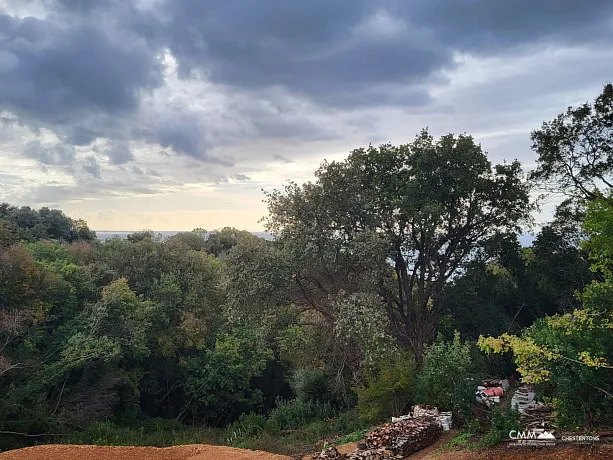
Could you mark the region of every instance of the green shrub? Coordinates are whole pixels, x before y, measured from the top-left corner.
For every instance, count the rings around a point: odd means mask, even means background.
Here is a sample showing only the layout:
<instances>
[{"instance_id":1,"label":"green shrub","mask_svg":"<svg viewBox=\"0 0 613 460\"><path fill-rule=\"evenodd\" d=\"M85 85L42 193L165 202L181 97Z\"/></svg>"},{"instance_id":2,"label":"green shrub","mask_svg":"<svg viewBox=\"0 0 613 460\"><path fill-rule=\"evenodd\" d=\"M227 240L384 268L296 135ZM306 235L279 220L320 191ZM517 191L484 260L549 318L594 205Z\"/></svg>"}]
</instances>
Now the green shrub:
<instances>
[{"instance_id":1,"label":"green shrub","mask_svg":"<svg viewBox=\"0 0 613 460\"><path fill-rule=\"evenodd\" d=\"M494 407L491 415L491 419L489 431L485 435L480 442L480 446L485 447L493 447L500 443L502 440L507 439L511 430L523 430L522 426L519 422L519 413L508 408L504 412L498 407Z\"/></svg>"},{"instance_id":2,"label":"green shrub","mask_svg":"<svg viewBox=\"0 0 613 460\"><path fill-rule=\"evenodd\" d=\"M459 422L466 423L471 415L475 399L475 389L480 380L479 364L474 357L470 342L461 342L460 335L457 331L452 342L444 341L441 336L430 346L425 351L423 357L423 366L417 380L417 402L435 406L441 411L453 411L455 417Z\"/></svg>"},{"instance_id":3,"label":"green shrub","mask_svg":"<svg viewBox=\"0 0 613 460\"><path fill-rule=\"evenodd\" d=\"M370 423L362 419L359 415L356 409L352 409L341 413L333 419L334 431L341 434L350 433L364 429L370 427Z\"/></svg>"},{"instance_id":4,"label":"green shrub","mask_svg":"<svg viewBox=\"0 0 613 460\"><path fill-rule=\"evenodd\" d=\"M609 397L613 390L613 382L611 371L605 367L590 366L577 361L559 359L548 364L549 379L539 385L539 393L549 396L553 404L556 425L574 431L580 427L612 426L613 422L613 398ZM536 321L534 325L525 330L525 337L531 337L537 343L547 349L554 350L563 356L581 358L583 352L593 356L603 357L606 362L613 362L613 336L610 327L584 326L570 316L570 318L552 317L545 320ZM583 297L586 307L595 307L589 312L592 318L601 318L610 311L613 294L613 283L609 282L595 283L584 290ZM567 328L555 326L554 320L569 322ZM597 292L604 298L598 299L591 295ZM603 305L596 309L596 299L600 301Z\"/></svg>"},{"instance_id":5,"label":"green shrub","mask_svg":"<svg viewBox=\"0 0 613 460\"><path fill-rule=\"evenodd\" d=\"M335 444L340 445L352 442L357 442L363 439L370 430L369 428L364 428L353 432L347 435L343 436L336 440Z\"/></svg>"},{"instance_id":6,"label":"green shrub","mask_svg":"<svg viewBox=\"0 0 613 460\"><path fill-rule=\"evenodd\" d=\"M345 442L361 439L369 429L353 410L334 415L329 405L311 402L307 404L297 400L279 401L279 406L271 412L269 419L265 419L263 415L249 414L241 417L223 431L223 442L234 447L256 450L262 450L287 455L294 455L298 452L302 452L308 449L322 439L350 433ZM314 417L310 422L300 424L300 422Z\"/></svg>"},{"instance_id":7,"label":"green shrub","mask_svg":"<svg viewBox=\"0 0 613 460\"><path fill-rule=\"evenodd\" d=\"M330 403L310 401L304 401L297 399L286 401L278 398L276 407L269 413L269 417L266 423L266 427L270 432L285 430L295 429L317 420L323 420L333 418L336 413L336 411Z\"/></svg>"},{"instance_id":8,"label":"green shrub","mask_svg":"<svg viewBox=\"0 0 613 460\"><path fill-rule=\"evenodd\" d=\"M332 394L330 386L330 378L323 369L319 369L300 368L293 372L290 382L291 387L296 395L296 398L302 401L314 401L323 402L330 401Z\"/></svg>"},{"instance_id":9,"label":"green shrub","mask_svg":"<svg viewBox=\"0 0 613 460\"><path fill-rule=\"evenodd\" d=\"M163 447L177 445L200 443L216 443L216 436L213 429L207 428L190 428L175 421L155 418L146 420L138 427L121 426L108 421L91 424L81 431L76 433L68 438L63 438L61 441L72 444L85 444L119 446L133 445L138 446L150 446Z\"/></svg>"},{"instance_id":10,"label":"green shrub","mask_svg":"<svg viewBox=\"0 0 613 460\"><path fill-rule=\"evenodd\" d=\"M226 428L227 440L235 440L239 438L251 437L259 435L264 429L266 424L266 417L263 415L251 412L242 414L238 419ZM227 444L235 445L232 441Z\"/></svg>"},{"instance_id":11,"label":"green shrub","mask_svg":"<svg viewBox=\"0 0 613 460\"><path fill-rule=\"evenodd\" d=\"M470 448L474 446L470 439L474 436L471 432L464 431L457 435L456 437L452 439L442 447L442 451L452 450L458 448Z\"/></svg>"},{"instance_id":12,"label":"green shrub","mask_svg":"<svg viewBox=\"0 0 613 460\"><path fill-rule=\"evenodd\" d=\"M473 419L466 423L466 424L463 431L471 435L481 434L483 430L483 426L479 419Z\"/></svg>"},{"instance_id":13,"label":"green shrub","mask_svg":"<svg viewBox=\"0 0 613 460\"><path fill-rule=\"evenodd\" d=\"M89 425L78 437L80 443L87 444L101 445L120 446L134 444L133 439L135 433L131 429L117 427L117 426L110 422L100 422Z\"/></svg>"},{"instance_id":14,"label":"green shrub","mask_svg":"<svg viewBox=\"0 0 613 460\"><path fill-rule=\"evenodd\" d=\"M400 354L381 364L376 372L366 371L365 376L367 385L355 388L358 398L357 408L360 416L363 420L374 423L381 421L388 417L401 415L408 411L413 400L413 391L415 380L415 362L408 354Z\"/></svg>"}]
</instances>

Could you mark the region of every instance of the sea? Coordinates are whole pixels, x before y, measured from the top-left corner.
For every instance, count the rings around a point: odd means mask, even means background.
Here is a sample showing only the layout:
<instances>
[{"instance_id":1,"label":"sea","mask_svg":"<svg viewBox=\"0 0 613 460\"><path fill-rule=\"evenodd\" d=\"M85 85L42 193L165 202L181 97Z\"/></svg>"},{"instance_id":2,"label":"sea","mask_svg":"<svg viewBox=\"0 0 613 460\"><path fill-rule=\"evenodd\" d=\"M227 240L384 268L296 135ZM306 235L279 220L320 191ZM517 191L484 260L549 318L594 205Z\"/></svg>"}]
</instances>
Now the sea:
<instances>
[{"instance_id":1,"label":"sea","mask_svg":"<svg viewBox=\"0 0 613 460\"><path fill-rule=\"evenodd\" d=\"M117 231L95 230L96 234L99 240L103 241L106 239L113 237L119 237L123 239L126 239L128 235L133 233L136 231ZM535 238L533 234L526 233L520 235L519 239L522 246L527 247L531 245ZM157 231L153 230L153 233L160 236L162 240L166 239L182 231ZM269 233L265 232L250 232L254 235L271 241L274 237Z\"/></svg>"},{"instance_id":2,"label":"sea","mask_svg":"<svg viewBox=\"0 0 613 460\"><path fill-rule=\"evenodd\" d=\"M96 235L99 240L103 241L109 238L118 237L122 239L126 239L128 235L137 232L135 231L115 231L99 230L95 230ZM160 237L160 239L164 240L172 236L185 231L165 231L145 230L148 231L152 231L155 235ZM273 236L269 233L265 232L250 232L254 235L268 240L272 240Z\"/></svg>"}]
</instances>

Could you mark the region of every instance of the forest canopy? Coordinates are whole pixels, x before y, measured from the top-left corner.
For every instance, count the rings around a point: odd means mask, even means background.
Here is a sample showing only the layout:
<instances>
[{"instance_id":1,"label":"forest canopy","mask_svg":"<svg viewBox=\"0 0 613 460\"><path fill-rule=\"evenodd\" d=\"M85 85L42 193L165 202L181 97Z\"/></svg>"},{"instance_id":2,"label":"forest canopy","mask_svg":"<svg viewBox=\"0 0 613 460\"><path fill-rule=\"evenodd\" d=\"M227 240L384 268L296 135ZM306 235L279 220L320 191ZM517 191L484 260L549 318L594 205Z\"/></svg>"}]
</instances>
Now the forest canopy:
<instances>
[{"instance_id":1,"label":"forest canopy","mask_svg":"<svg viewBox=\"0 0 613 460\"><path fill-rule=\"evenodd\" d=\"M538 167L529 173L516 161L493 164L474 137L466 134L435 137L423 129L409 144L370 146L353 150L344 161L323 162L311 183L291 184L266 195L269 213L264 220L272 242L231 227L209 232L198 229L162 239L147 231L100 242L84 221L71 219L58 210L0 205L0 394L0 449L26 444L39 434L69 433L93 443L104 426L144 432L151 421L176 430L199 427L223 430L229 444L268 437L281 439L290 430L316 425L316 436L352 432L406 412L412 404L423 403L454 411L458 423L468 425L473 417L475 383L487 375L514 376L536 383L539 392L555 407L556 422L563 427L611 426L613 410L613 87L607 84L594 102L570 109L531 133ZM532 229L536 192L566 194L549 223L539 228L530 247L519 244L519 235Z\"/></svg>"}]
</instances>

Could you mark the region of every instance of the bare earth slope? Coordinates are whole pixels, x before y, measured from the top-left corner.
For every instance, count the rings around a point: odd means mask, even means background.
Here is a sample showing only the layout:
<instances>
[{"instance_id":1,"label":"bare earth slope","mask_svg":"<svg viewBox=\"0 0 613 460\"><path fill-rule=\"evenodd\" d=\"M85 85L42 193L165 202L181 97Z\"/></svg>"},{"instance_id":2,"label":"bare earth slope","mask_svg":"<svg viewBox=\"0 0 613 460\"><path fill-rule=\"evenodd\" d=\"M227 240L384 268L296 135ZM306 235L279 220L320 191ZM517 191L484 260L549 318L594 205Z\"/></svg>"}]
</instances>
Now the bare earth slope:
<instances>
[{"instance_id":1,"label":"bare earth slope","mask_svg":"<svg viewBox=\"0 0 613 460\"><path fill-rule=\"evenodd\" d=\"M222 446L198 445L190 445L165 448L143 447L119 447L68 445L44 445L0 453L0 460L293 460L291 457L259 451L253 451ZM461 450L440 452L441 442L419 452L407 459L432 460L531 460L571 460L580 459L607 460L613 458L613 444L603 443L590 448L585 446L563 445L552 448L530 449L510 448L503 446L489 450ZM344 453L350 453L355 447L355 442L338 448Z\"/></svg>"},{"instance_id":2,"label":"bare earth slope","mask_svg":"<svg viewBox=\"0 0 613 460\"><path fill-rule=\"evenodd\" d=\"M193 445L179 446L167 448L141 447L121 447L66 445L44 445L0 453L0 460L291 460L291 457L263 452L232 448L223 446Z\"/></svg>"}]
</instances>

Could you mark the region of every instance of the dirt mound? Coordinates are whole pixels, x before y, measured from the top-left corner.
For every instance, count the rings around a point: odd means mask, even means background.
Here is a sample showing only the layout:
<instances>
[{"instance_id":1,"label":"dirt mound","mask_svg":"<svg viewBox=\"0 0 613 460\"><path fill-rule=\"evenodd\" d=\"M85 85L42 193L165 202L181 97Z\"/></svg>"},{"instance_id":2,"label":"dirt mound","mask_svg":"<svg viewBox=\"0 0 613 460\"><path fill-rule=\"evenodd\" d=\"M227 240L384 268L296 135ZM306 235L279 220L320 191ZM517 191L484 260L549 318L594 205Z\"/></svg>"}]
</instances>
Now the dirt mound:
<instances>
[{"instance_id":1,"label":"dirt mound","mask_svg":"<svg viewBox=\"0 0 613 460\"><path fill-rule=\"evenodd\" d=\"M259 451L253 451L222 446L198 445L190 445L165 448L143 447L125 447L66 445L43 445L0 453L0 460L291 460L291 457Z\"/></svg>"}]
</instances>

